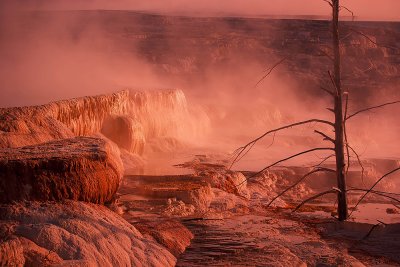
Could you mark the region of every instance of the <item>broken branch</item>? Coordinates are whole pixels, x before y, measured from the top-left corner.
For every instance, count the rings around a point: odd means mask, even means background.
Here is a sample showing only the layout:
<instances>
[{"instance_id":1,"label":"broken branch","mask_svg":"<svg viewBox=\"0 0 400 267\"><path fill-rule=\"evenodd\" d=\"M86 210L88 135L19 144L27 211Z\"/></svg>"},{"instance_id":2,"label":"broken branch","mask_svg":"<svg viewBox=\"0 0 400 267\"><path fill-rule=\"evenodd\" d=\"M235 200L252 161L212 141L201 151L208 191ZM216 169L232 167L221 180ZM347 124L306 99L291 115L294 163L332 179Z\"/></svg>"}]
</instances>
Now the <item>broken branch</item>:
<instances>
[{"instance_id":1,"label":"broken branch","mask_svg":"<svg viewBox=\"0 0 400 267\"><path fill-rule=\"evenodd\" d=\"M326 140L329 141L333 143L335 143L335 140L324 133L320 131L316 130L313 131L318 134L319 134L325 138L322 140Z\"/></svg>"}]
</instances>

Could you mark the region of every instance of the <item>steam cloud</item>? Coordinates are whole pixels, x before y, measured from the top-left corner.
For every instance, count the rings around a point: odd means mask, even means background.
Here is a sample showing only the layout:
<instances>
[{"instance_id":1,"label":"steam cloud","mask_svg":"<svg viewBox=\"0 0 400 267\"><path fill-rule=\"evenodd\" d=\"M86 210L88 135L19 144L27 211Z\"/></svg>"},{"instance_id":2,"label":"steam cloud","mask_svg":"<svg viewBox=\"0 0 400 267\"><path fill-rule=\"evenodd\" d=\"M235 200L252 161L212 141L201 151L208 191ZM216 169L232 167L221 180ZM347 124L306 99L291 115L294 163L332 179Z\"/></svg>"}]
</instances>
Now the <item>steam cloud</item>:
<instances>
[{"instance_id":1,"label":"steam cloud","mask_svg":"<svg viewBox=\"0 0 400 267\"><path fill-rule=\"evenodd\" d=\"M0 107L42 104L54 100L111 92L125 87L148 88L181 87L192 101L207 107L215 127L215 139L210 139L228 151L269 128L300 119L315 117L329 118L330 114L323 111L330 99L303 93L303 89L294 81L280 78L279 71L274 72L258 89L252 87L266 66L273 64L276 59L272 57L260 64L252 55L233 55L229 65L216 66L202 70L203 74L184 78L178 75L160 75L158 67L144 57L139 48L127 46L122 39L110 38L110 34L97 19L78 12L29 12L35 10L114 9L127 9L194 14L238 13L252 16L256 10L265 14L302 14L329 15L329 9L321 0L309 1L309 6L302 1L247 1L245 6L242 1L230 1L228 6L224 1L194 1L188 6L184 0L175 0L166 5L161 1L4 1L0 2ZM399 147L398 142L394 142L398 136L394 128L395 120L390 114L398 108L393 107L381 115L373 117L368 123L357 121L349 129L358 149L364 150L368 148L375 152L384 150L381 154L395 154ZM400 9L400 2L393 0L380 1L375 7L371 2L367 5L361 0L347 0L345 5L353 9L358 16L384 19L399 16L392 11ZM284 135L276 145L292 149L296 145L315 145L317 139L309 136L309 129L305 127L297 131L287 131L286 136L299 135L298 141L290 141ZM275 158L288 151L280 148L275 151L268 150ZM371 102L379 102L387 99L387 95L371 97ZM190 67L190 59L182 64ZM264 145L264 149L271 140L267 139ZM191 55L200 51L190 51ZM169 44L161 44L167 48ZM169 68L169 73L175 72Z\"/></svg>"}]
</instances>

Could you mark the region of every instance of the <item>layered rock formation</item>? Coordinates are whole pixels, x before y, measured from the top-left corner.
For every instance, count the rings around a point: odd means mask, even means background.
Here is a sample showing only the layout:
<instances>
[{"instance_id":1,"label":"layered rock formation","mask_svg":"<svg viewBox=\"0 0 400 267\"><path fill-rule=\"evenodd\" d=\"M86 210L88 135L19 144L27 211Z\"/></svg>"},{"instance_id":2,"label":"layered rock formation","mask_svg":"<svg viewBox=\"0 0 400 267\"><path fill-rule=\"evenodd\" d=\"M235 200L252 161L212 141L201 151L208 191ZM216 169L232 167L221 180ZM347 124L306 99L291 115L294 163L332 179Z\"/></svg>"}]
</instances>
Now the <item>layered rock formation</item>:
<instances>
[{"instance_id":1,"label":"layered rock formation","mask_svg":"<svg viewBox=\"0 0 400 267\"><path fill-rule=\"evenodd\" d=\"M135 165L140 164L140 157L147 143L153 144L167 142L167 149L173 149L180 144L186 136L201 132L195 127L198 120L192 120L197 116L204 122L200 127L206 128L208 121L204 113L191 111L187 104L183 92L179 90L140 92L122 91L114 94L65 100L39 106L0 109L0 203L7 203L0 206L0 265L35 266L61 265L72 266L173 266L176 259L167 249L176 255L183 251L193 236L182 224L171 221L165 229L162 224L141 226L147 237L143 237L134 227L104 207L73 201L81 201L103 204L112 202L121 182L124 170L120 154L121 150L125 160ZM175 235L168 227L179 227L181 235ZM198 200L197 195L192 197L191 191L184 195L191 199ZM167 247L165 250L158 242Z\"/></svg>"},{"instance_id":2,"label":"layered rock formation","mask_svg":"<svg viewBox=\"0 0 400 267\"><path fill-rule=\"evenodd\" d=\"M113 94L79 98L54 102L40 106L9 108L0 109L0 147L18 147L78 136L90 136L100 132L126 150L133 153L142 154L146 143L151 140L167 137L187 141L189 136L194 137L204 134L207 130L209 122L205 113L200 110L191 110L187 105L185 96L181 90L167 90L140 92L126 90Z\"/></svg>"},{"instance_id":3,"label":"layered rock formation","mask_svg":"<svg viewBox=\"0 0 400 267\"><path fill-rule=\"evenodd\" d=\"M123 168L118 149L104 139L87 137L76 137L68 139L57 140L37 145L9 149L0 149L0 203L22 200L55 200L70 199L98 203L110 202L118 188L123 175Z\"/></svg>"},{"instance_id":4,"label":"layered rock formation","mask_svg":"<svg viewBox=\"0 0 400 267\"><path fill-rule=\"evenodd\" d=\"M54 264L64 266L174 266L176 259L168 250L154 241L145 237L133 226L106 208L101 206L79 202L68 201L61 203L48 202L44 203L34 202L0 206L0 266L49 266Z\"/></svg>"},{"instance_id":5,"label":"layered rock formation","mask_svg":"<svg viewBox=\"0 0 400 267\"><path fill-rule=\"evenodd\" d=\"M131 92L130 96L131 100L131 109L137 119L143 126L145 136L147 140L157 137L173 137L179 140L187 141L196 139L207 133L209 126L209 119L205 112L200 109L195 109L193 105L189 107L184 93L180 90L174 90L139 92Z\"/></svg>"},{"instance_id":6,"label":"layered rock formation","mask_svg":"<svg viewBox=\"0 0 400 267\"><path fill-rule=\"evenodd\" d=\"M51 140L68 138L73 136L92 135L100 131L104 120L108 116L112 114L124 114L127 110L129 91L123 91L115 94L80 98L59 101L39 106L8 108L0 109L0 147L18 147L46 142Z\"/></svg>"},{"instance_id":7,"label":"layered rock formation","mask_svg":"<svg viewBox=\"0 0 400 267\"><path fill-rule=\"evenodd\" d=\"M126 176L123 184L118 192L123 195L134 194L153 199L164 200L171 203L169 205L178 204L173 202L179 201L183 204L191 207L191 213L195 212L205 212L208 208L212 199L212 192L209 183L204 179L192 175L154 176L133 175L131 176Z\"/></svg>"}]
</instances>

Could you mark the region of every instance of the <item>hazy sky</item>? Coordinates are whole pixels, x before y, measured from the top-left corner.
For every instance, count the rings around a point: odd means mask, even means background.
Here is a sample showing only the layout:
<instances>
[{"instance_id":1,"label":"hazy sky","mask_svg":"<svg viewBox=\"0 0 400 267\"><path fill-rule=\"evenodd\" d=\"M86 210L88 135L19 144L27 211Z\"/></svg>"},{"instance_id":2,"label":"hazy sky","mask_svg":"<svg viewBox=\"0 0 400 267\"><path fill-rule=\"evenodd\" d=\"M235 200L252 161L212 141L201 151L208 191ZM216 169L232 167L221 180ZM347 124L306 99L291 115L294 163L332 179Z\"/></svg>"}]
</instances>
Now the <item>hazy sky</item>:
<instances>
[{"instance_id":1,"label":"hazy sky","mask_svg":"<svg viewBox=\"0 0 400 267\"><path fill-rule=\"evenodd\" d=\"M0 0L0 2L14 4L18 3L20 7L46 9L118 9L145 10L161 12L171 12L183 14L188 14L211 15L221 13L251 15L329 15L329 8L323 0ZM341 4L351 9L361 19L396 20L400 20L400 0L342 0ZM343 15L349 15L344 12Z\"/></svg>"}]
</instances>

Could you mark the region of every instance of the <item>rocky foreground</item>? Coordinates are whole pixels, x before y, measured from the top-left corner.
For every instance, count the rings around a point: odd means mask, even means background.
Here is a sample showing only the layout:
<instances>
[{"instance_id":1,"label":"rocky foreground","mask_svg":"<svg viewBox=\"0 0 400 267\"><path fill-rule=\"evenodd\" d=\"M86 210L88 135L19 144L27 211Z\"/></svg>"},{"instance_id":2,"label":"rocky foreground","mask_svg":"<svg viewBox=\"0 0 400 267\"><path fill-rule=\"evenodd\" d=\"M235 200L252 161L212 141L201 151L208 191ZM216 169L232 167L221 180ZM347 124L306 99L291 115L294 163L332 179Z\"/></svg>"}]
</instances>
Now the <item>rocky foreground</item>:
<instances>
[{"instance_id":1,"label":"rocky foreground","mask_svg":"<svg viewBox=\"0 0 400 267\"><path fill-rule=\"evenodd\" d=\"M207 163L195 165L198 170L202 164L203 172L189 175L171 176L147 176L141 175L125 177L124 182L119 191L118 205L125 219L135 226L148 223L162 224L163 220L178 219L190 230L194 237L183 253L178 256L177 266L204 266L205 261L212 266L369 266L383 265L396 266L400 264L400 259L396 252L399 248L400 225L392 222L399 222L398 208L389 204L397 214L379 218L383 223L373 220L361 223L356 220L340 223L334 219L335 209L332 202L328 199L308 205L298 213L291 213L292 206L314 192L315 188L302 184L286 196L279 199L270 207L265 207L267 203L298 176L288 170L284 176L278 171L267 173L245 183L240 193L231 191L229 185L234 179L236 183L241 181L231 177L244 178L243 174L227 171L220 167ZM359 197L353 194L349 199L353 202ZM225 183L216 183L221 177L225 177ZM375 203L378 199L369 199Z\"/></svg>"},{"instance_id":2,"label":"rocky foreground","mask_svg":"<svg viewBox=\"0 0 400 267\"><path fill-rule=\"evenodd\" d=\"M133 226L104 206L72 201L64 201L59 203L53 202L24 202L12 205L3 205L0 209L1 222L0 227L1 238L0 249L0 266L6 266L128 266L173 266L176 260L174 256L165 248L156 242L144 236Z\"/></svg>"},{"instance_id":3,"label":"rocky foreground","mask_svg":"<svg viewBox=\"0 0 400 267\"><path fill-rule=\"evenodd\" d=\"M116 193L120 186L124 172L124 167L120 155L123 150L124 158L130 160L141 154L146 143L161 136L167 135L171 138L177 138L176 126L190 116L183 93L178 90L166 90L161 92L145 93L124 91L114 94L61 101L39 106L0 109L0 266L173 266L176 262L176 258L190 242L192 235L182 224L173 220L160 225L140 224L137 228L103 205L115 207ZM159 109L165 111L161 120L157 114ZM174 231L163 228L165 224L169 225ZM177 233L182 235L178 243Z\"/></svg>"},{"instance_id":4,"label":"rocky foreground","mask_svg":"<svg viewBox=\"0 0 400 267\"><path fill-rule=\"evenodd\" d=\"M265 206L274 196L309 170L305 167L284 167L262 173L248 180L252 173L232 171L226 167L227 161L223 158L198 155L192 160L176 166L190 170L191 174L166 176L126 175L124 167L135 168L141 153L148 147L168 140L168 146L180 143L182 131L193 130L191 117L204 118L202 114L191 113L182 94L179 90L167 90L149 94L125 91L115 94L61 101L41 106L0 109L0 266L204 266L205 260L212 265L257 266L261 265L280 266L294 265L299 266L366 266L380 264L400 264L398 254L399 225L385 220L378 224L338 223L331 217L336 215L330 199L307 206L300 215L295 216L289 212L293 205L325 186L331 186L331 177L310 177L317 182L301 183L285 196L280 198L270 207ZM365 182L370 184L380 171L373 160L366 167L374 171L365 175ZM398 206L392 205L390 219L399 221ZM391 160L388 165L399 165L399 160ZM357 195L352 195L349 200L353 202ZM396 186L384 182L381 186ZM164 110L161 120L157 115Z\"/></svg>"}]
</instances>

